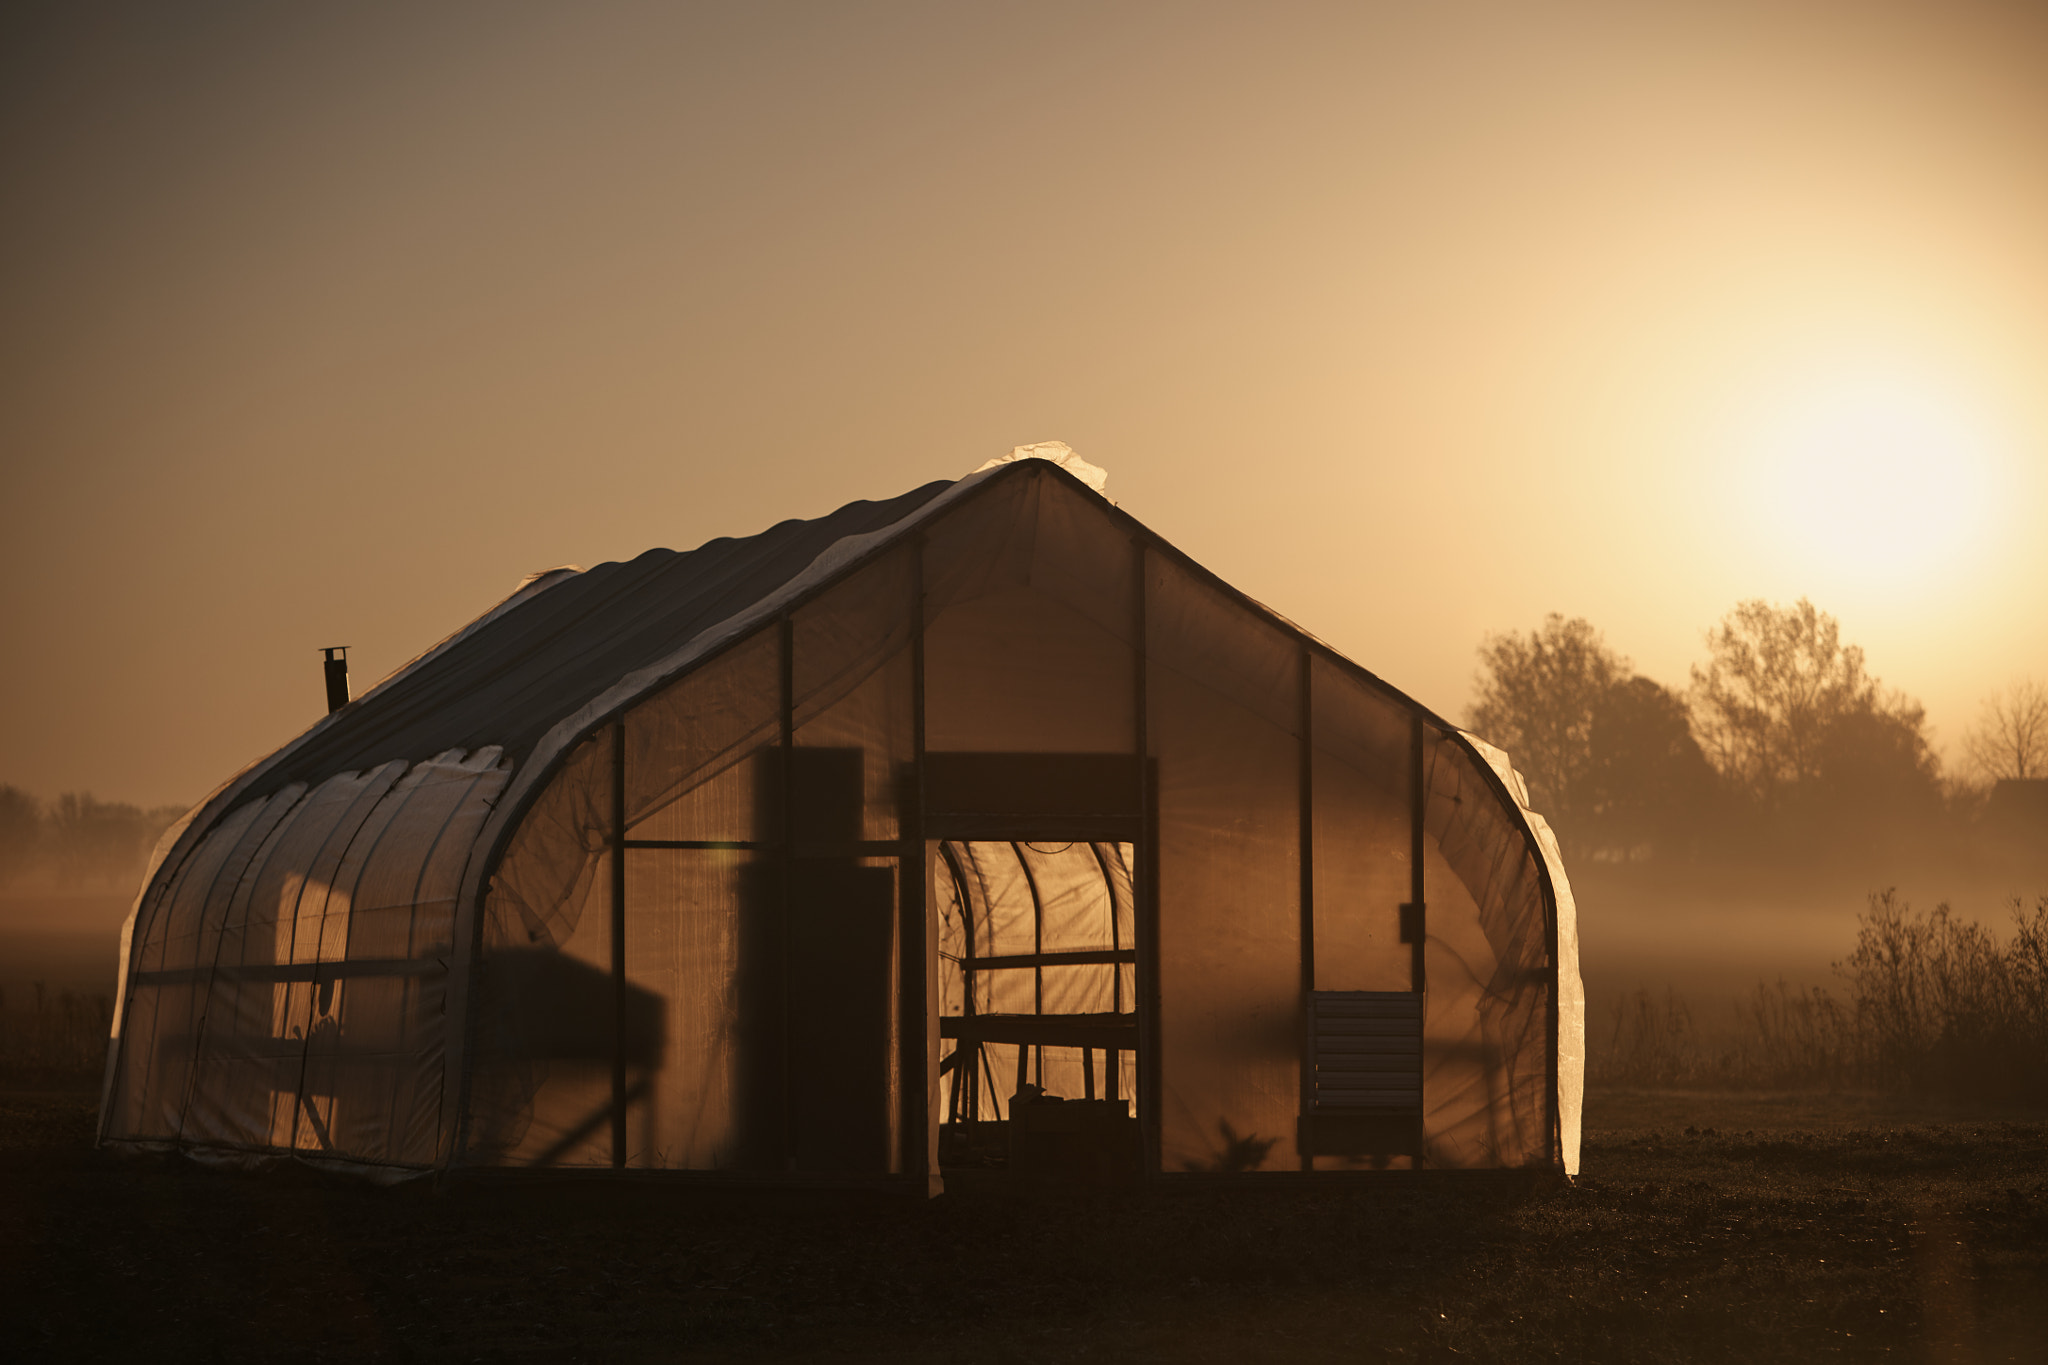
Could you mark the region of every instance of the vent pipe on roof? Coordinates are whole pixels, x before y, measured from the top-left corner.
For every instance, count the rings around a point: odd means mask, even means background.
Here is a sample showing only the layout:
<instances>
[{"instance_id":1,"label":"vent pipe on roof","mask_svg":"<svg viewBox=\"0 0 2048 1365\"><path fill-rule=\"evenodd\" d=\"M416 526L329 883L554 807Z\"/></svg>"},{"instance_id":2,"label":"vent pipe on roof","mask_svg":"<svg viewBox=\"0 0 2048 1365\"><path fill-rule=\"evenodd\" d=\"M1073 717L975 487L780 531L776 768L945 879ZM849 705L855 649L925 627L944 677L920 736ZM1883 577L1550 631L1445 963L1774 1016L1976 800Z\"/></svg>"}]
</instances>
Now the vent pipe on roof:
<instances>
[{"instance_id":1,"label":"vent pipe on roof","mask_svg":"<svg viewBox=\"0 0 2048 1365\"><path fill-rule=\"evenodd\" d=\"M332 714L350 701L346 646L334 647L324 647L324 674L329 714Z\"/></svg>"}]
</instances>

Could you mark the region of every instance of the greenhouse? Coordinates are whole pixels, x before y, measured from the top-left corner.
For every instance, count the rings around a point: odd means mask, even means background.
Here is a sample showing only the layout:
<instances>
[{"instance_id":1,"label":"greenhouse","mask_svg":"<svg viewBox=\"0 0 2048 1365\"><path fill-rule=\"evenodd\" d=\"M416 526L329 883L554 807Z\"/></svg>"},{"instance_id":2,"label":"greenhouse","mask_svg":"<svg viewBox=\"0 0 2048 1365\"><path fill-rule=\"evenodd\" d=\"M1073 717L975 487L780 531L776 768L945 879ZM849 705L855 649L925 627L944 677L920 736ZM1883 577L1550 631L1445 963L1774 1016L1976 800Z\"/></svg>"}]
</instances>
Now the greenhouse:
<instances>
[{"instance_id":1,"label":"greenhouse","mask_svg":"<svg viewBox=\"0 0 2048 1365\"><path fill-rule=\"evenodd\" d=\"M1101 472L1053 443L896 497L677 552L547 574L229 782L164 836L126 928L100 1140L236 1162L311 1161L390 1178L447 1170L653 1172L765 1183L892 1183L935 1192L947 1173L1103 1181L1435 1169L1576 1170L1584 1027L1574 911L1555 843L1506 758L1207 572L1103 496Z\"/></svg>"}]
</instances>

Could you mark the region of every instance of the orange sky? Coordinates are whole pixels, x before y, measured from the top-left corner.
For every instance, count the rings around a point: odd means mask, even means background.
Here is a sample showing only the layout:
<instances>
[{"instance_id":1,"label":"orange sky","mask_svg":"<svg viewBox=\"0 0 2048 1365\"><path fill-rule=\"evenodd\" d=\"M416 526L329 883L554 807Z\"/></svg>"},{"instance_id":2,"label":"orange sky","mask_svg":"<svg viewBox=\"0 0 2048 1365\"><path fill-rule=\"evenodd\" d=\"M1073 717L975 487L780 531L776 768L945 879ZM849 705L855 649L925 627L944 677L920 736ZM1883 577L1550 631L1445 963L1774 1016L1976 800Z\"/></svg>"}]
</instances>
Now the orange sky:
<instances>
[{"instance_id":1,"label":"orange sky","mask_svg":"<svg viewBox=\"0 0 2048 1365\"><path fill-rule=\"evenodd\" d=\"M1709 4L431 6L12 6L0 24L0 342L2 783L150 803L190 801L321 714L317 645L350 643L361 687L492 604L529 569L691 545L964 472L1018 443L1059 438L1111 472L1110 495L1212 568L1438 709L1462 715L1481 633L1585 614L1648 674L1679 685L1706 629L1739 598L1813 596L1953 745L1988 690L2048 670L2048 34L2035 5Z\"/></svg>"}]
</instances>

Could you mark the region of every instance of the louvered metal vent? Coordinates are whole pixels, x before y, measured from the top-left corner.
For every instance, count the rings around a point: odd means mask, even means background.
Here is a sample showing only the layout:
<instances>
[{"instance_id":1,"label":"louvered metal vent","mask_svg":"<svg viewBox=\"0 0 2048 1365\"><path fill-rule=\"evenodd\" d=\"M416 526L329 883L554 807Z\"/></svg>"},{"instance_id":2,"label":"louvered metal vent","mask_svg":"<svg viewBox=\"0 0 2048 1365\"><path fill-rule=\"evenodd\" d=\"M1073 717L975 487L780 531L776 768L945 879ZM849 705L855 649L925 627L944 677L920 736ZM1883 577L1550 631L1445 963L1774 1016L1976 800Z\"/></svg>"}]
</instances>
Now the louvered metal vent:
<instances>
[{"instance_id":1,"label":"louvered metal vent","mask_svg":"<svg viewBox=\"0 0 2048 1365\"><path fill-rule=\"evenodd\" d=\"M1313 1154L1334 1155L1411 1154L1419 1150L1422 1107L1422 995L1415 992L1320 991L1309 994L1307 1061L1313 1072L1309 1111L1304 1117L1303 1146Z\"/></svg>"}]
</instances>

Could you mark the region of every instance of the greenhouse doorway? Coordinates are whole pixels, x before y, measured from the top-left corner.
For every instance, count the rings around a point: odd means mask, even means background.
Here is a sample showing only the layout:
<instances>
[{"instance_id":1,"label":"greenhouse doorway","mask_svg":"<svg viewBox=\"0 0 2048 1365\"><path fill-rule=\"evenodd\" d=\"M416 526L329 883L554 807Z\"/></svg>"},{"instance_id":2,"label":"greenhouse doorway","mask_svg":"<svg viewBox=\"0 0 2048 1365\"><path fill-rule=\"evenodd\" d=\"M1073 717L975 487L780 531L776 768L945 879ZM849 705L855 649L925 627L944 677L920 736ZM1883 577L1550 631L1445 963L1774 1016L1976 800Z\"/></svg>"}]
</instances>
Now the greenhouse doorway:
<instances>
[{"instance_id":1,"label":"greenhouse doorway","mask_svg":"<svg viewBox=\"0 0 2048 1365\"><path fill-rule=\"evenodd\" d=\"M1136 845L1126 840L937 840L933 845L938 889L941 1166L948 1171L1005 1170L1028 1176L1110 1184L1136 1177L1141 1153L1136 1103L1141 1068L1138 983Z\"/></svg>"},{"instance_id":2,"label":"greenhouse doorway","mask_svg":"<svg viewBox=\"0 0 2048 1365\"><path fill-rule=\"evenodd\" d=\"M1140 1092L1152 1069L1145 1065L1143 903L1143 801L1137 761L1118 755L977 755L931 755L935 815L927 825L937 951L936 1008L939 1038L939 1161L944 1172L1005 1171L1018 1176L1099 1184L1135 1179L1143 1167Z\"/></svg>"}]
</instances>

